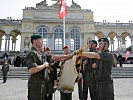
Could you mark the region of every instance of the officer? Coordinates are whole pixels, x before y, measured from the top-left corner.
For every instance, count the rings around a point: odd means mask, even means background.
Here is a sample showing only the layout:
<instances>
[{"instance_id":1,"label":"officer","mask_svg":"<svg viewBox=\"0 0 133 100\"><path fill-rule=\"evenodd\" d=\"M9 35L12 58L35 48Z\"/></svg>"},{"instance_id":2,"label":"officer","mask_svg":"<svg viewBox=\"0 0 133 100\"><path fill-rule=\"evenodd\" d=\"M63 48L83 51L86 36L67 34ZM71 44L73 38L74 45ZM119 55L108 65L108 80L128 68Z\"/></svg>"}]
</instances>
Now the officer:
<instances>
[{"instance_id":1,"label":"officer","mask_svg":"<svg viewBox=\"0 0 133 100\"><path fill-rule=\"evenodd\" d=\"M84 63L85 61L83 73L84 78L83 81L84 79L83 84L83 94L84 100L87 100L88 96L88 86L89 88L90 96L91 100L98 100L96 91L96 87L95 76L96 69L92 67L96 62L96 59L92 58L94 59L87 58L83 58L85 59ZM90 49L89 48L89 52L96 52L97 43L98 42L94 40L90 40L88 44Z\"/></svg>"},{"instance_id":2,"label":"officer","mask_svg":"<svg viewBox=\"0 0 133 100\"><path fill-rule=\"evenodd\" d=\"M114 60L113 54L110 53L108 49L109 47L109 40L106 38L100 38L98 42L99 42L99 51L101 51L97 53L93 52L83 52L82 55L89 58L94 58L99 60L95 67L96 67L96 85L98 100L114 100L114 94L113 81L111 77L111 71L113 66ZM93 65L92 67L94 67Z\"/></svg>"},{"instance_id":3,"label":"officer","mask_svg":"<svg viewBox=\"0 0 133 100\"><path fill-rule=\"evenodd\" d=\"M46 54L46 61L51 64L54 63L54 64L49 67L53 68L50 70L49 71L49 80L45 81L46 85L46 89L47 93L45 96L45 100L52 100L53 96L51 95L55 92L54 87L54 83L56 79L57 81L57 76L56 63L55 64L52 58L51 49L48 47L47 46L45 50Z\"/></svg>"},{"instance_id":4,"label":"officer","mask_svg":"<svg viewBox=\"0 0 133 100\"><path fill-rule=\"evenodd\" d=\"M7 75L9 70L9 64L7 60L6 59L3 65L1 70L3 74L3 83L6 83L7 79Z\"/></svg>"},{"instance_id":5,"label":"officer","mask_svg":"<svg viewBox=\"0 0 133 100\"><path fill-rule=\"evenodd\" d=\"M43 65L42 59L41 55L42 57L42 55L39 50L42 46L42 37L40 35L36 34L35 34L31 36L31 40L32 46L30 51L26 58L26 65L30 74L30 76L28 82L28 100L44 100L44 96L46 93L44 79L44 68L48 67L49 65L46 61Z\"/></svg>"}]
</instances>

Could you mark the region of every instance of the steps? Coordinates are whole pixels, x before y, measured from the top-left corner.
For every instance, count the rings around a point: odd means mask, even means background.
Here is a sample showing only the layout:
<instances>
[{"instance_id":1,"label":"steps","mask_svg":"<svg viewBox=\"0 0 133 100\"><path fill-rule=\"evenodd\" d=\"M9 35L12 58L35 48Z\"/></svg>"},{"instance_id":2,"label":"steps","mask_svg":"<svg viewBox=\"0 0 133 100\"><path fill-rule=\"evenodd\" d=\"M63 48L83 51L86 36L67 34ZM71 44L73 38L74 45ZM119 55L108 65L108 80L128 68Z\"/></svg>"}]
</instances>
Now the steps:
<instances>
[{"instance_id":1,"label":"steps","mask_svg":"<svg viewBox=\"0 0 133 100\"><path fill-rule=\"evenodd\" d=\"M115 78L133 78L133 67L113 67L112 72L112 77ZM24 79L28 79L29 75L28 71L26 67L14 67L10 68L10 71L8 73L8 78L17 78ZM2 74L0 70L0 79L2 79Z\"/></svg>"},{"instance_id":2,"label":"steps","mask_svg":"<svg viewBox=\"0 0 133 100\"><path fill-rule=\"evenodd\" d=\"M133 67L116 67L112 69L112 77L115 78L133 78Z\"/></svg>"}]
</instances>

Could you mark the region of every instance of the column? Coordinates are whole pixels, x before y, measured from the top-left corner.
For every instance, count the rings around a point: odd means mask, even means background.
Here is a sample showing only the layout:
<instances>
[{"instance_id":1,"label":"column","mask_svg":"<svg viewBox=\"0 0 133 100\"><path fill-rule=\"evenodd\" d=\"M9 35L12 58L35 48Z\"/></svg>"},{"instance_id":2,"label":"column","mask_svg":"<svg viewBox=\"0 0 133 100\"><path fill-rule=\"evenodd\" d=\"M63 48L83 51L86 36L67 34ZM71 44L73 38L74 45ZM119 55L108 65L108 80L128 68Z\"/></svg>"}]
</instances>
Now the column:
<instances>
[{"instance_id":1,"label":"column","mask_svg":"<svg viewBox=\"0 0 133 100\"><path fill-rule=\"evenodd\" d=\"M5 51L9 51L10 41L10 34L6 34L5 43Z\"/></svg>"},{"instance_id":2,"label":"column","mask_svg":"<svg viewBox=\"0 0 133 100\"><path fill-rule=\"evenodd\" d=\"M121 36L117 36L118 46L118 52L121 52L122 47L120 46L122 45L121 42Z\"/></svg>"},{"instance_id":3,"label":"column","mask_svg":"<svg viewBox=\"0 0 133 100\"><path fill-rule=\"evenodd\" d=\"M13 38L12 41L12 51L15 51L16 39L17 38Z\"/></svg>"},{"instance_id":4,"label":"column","mask_svg":"<svg viewBox=\"0 0 133 100\"><path fill-rule=\"evenodd\" d=\"M110 41L111 43L110 47L111 45L111 51L114 51L114 40L112 39Z\"/></svg>"},{"instance_id":5,"label":"column","mask_svg":"<svg viewBox=\"0 0 133 100\"><path fill-rule=\"evenodd\" d=\"M123 52L126 51L126 42L125 44L126 40L124 39L122 39L122 47L123 49L122 50Z\"/></svg>"}]
</instances>

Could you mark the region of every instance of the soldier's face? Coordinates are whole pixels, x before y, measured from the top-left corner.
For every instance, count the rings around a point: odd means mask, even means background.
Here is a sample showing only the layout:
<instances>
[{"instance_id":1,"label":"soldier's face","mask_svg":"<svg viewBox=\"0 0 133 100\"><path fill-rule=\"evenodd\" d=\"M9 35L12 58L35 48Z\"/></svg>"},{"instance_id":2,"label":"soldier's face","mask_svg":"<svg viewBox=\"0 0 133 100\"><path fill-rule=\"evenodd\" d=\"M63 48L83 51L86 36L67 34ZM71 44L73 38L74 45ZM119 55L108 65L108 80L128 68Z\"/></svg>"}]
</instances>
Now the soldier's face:
<instances>
[{"instance_id":1,"label":"soldier's face","mask_svg":"<svg viewBox=\"0 0 133 100\"><path fill-rule=\"evenodd\" d=\"M40 39L36 39L35 42L36 46L39 48L41 48L43 44L41 37Z\"/></svg>"},{"instance_id":2,"label":"soldier's face","mask_svg":"<svg viewBox=\"0 0 133 100\"><path fill-rule=\"evenodd\" d=\"M99 42L99 51L103 50L105 43L103 42Z\"/></svg>"},{"instance_id":3,"label":"soldier's face","mask_svg":"<svg viewBox=\"0 0 133 100\"><path fill-rule=\"evenodd\" d=\"M70 49L66 48L63 50L64 54L69 54L69 50Z\"/></svg>"},{"instance_id":4,"label":"soldier's face","mask_svg":"<svg viewBox=\"0 0 133 100\"><path fill-rule=\"evenodd\" d=\"M39 47L38 49L41 53L44 52L43 45L40 49Z\"/></svg>"},{"instance_id":5,"label":"soldier's face","mask_svg":"<svg viewBox=\"0 0 133 100\"><path fill-rule=\"evenodd\" d=\"M50 50L46 50L46 54L49 55L51 54L51 51Z\"/></svg>"},{"instance_id":6,"label":"soldier's face","mask_svg":"<svg viewBox=\"0 0 133 100\"><path fill-rule=\"evenodd\" d=\"M95 50L97 46L95 43L89 43L89 47Z\"/></svg>"}]
</instances>

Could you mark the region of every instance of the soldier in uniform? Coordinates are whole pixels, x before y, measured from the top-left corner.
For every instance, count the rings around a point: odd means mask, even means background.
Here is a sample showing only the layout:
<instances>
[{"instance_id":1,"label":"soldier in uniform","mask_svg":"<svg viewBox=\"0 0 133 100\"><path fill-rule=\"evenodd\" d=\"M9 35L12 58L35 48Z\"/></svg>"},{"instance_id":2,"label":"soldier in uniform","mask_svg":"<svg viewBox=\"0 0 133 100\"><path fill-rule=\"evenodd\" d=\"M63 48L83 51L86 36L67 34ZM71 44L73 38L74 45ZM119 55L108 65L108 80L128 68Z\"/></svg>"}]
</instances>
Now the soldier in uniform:
<instances>
[{"instance_id":1,"label":"soldier in uniform","mask_svg":"<svg viewBox=\"0 0 133 100\"><path fill-rule=\"evenodd\" d=\"M9 64L7 60L4 61L6 62L4 62L1 70L3 74L3 83L6 83L7 79L7 75L9 70Z\"/></svg>"},{"instance_id":2,"label":"soldier in uniform","mask_svg":"<svg viewBox=\"0 0 133 100\"><path fill-rule=\"evenodd\" d=\"M30 74L30 76L28 82L28 100L44 100L44 96L46 93L45 89L44 76L44 68L48 67L50 65L47 62L43 64L42 59L42 55L39 50L41 47L42 49L42 37L40 35L36 34L35 34L31 36L31 39L32 47L29 53L26 58L26 65Z\"/></svg>"},{"instance_id":3,"label":"soldier in uniform","mask_svg":"<svg viewBox=\"0 0 133 100\"><path fill-rule=\"evenodd\" d=\"M82 55L83 56L90 58L94 58L99 60L95 67L96 69L96 88L97 92L98 100L114 100L114 94L113 81L111 77L111 71L113 66L114 60L113 54L110 53L108 49L109 47L109 40L106 38L102 38L98 40L99 44L99 51L101 51L97 53L93 52L83 52ZM92 67L94 67L93 65Z\"/></svg>"},{"instance_id":4,"label":"soldier in uniform","mask_svg":"<svg viewBox=\"0 0 133 100\"><path fill-rule=\"evenodd\" d=\"M55 91L54 88L54 83L56 79L57 81L57 76L56 63L54 63L54 60L52 58L51 50L48 46L45 50L46 54L46 61L51 64L52 64L51 67L53 69L49 70L49 80L45 81L46 85L46 89L47 93L45 96L45 100L52 100L53 96L52 96Z\"/></svg>"},{"instance_id":5,"label":"soldier in uniform","mask_svg":"<svg viewBox=\"0 0 133 100\"><path fill-rule=\"evenodd\" d=\"M90 96L91 100L98 100L96 90L96 81L95 77L96 69L92 67L95 63L96 65L96 62L97 60L93 58L93 59L88 58L84 58L85 60L84 68L82 69L84 69L83 72L84 77L83 81L84 79L83 84L83 93L84 97L83 95L84 100L87 100L88 96L88 89L89 87ZM94 40L90 40L88 44L90 49L89 48L89 52L96 52L97 43L98 42Z\"/></svg>"}]
</instances>

